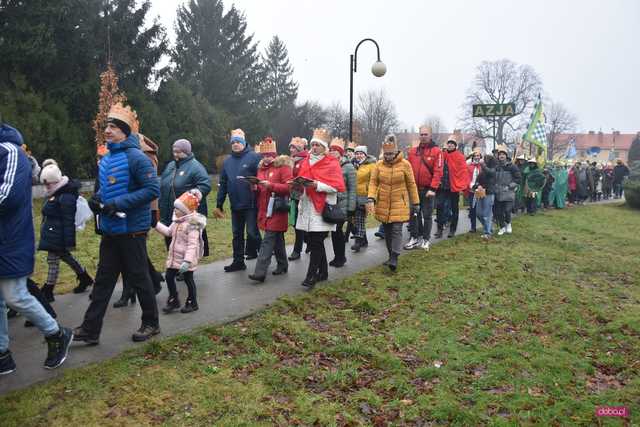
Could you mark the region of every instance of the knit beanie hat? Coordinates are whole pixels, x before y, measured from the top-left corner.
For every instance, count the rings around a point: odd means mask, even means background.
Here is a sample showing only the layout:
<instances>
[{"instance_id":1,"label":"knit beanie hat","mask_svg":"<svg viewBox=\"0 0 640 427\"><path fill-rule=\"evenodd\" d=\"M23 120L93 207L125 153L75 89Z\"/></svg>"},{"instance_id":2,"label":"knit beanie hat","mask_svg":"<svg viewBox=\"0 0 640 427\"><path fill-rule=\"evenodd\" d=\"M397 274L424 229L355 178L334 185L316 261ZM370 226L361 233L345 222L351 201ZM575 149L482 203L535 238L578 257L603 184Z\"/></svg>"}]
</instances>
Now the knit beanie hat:
<instances>
[{"instance_id":1,"label":"knit beanie hat","mask_svg":"<svg viewBox=\"0 0 640 427\"><path fill-rule=\"evenodd\" d=\"M185 214L189 214L195 212L198 208L199 205L202 198L202 193L197 189L192 189L182 194L179 198L174 201L174 207L180 211Z\"/></svg>"},{"instance_id":2,"label":"knit beanie hat","mask_svg":"<svg viewBox=\"0 0 640 427\"><path fill-rule=\"evenodd\" d=\"M49 158L44 160L41 167L44 168L50 165L58 165L56 161L53 159Z\"/></svg>"},{"instance_id":3,"label":"knit beanie hat","mask_svg":"<svg viewBox=\"0 0 640 427\"><path fill-rule=\"evenodd\" d=\"M322 128L318 128L314 130L313 135L311 141L311 143L317 143L321 145L326 149L328 149L331 138L329 133L327 129Z\"/></svg>"},{"instance_id":4,"label":"knit beanie hat","mask_svg":"<svg viewBox=\"0 0 640 427\"><path fill-rule=\"evenodd\" d=\"M189 156L192 152L191 143L186 139L179 139L174 142L172 147L173 149L181 152Z\"/></svg>"},{"instance_id":5,"label":"knit beanie hat","mask_svg":"<svg viewBox=\"0 0 640 427\"><path fill-rule=\"evenodd\" d=\"M368 155L368 150L367 146L362 145L355 147L355 153L361 152L365 154L366 155Z\"/></svg>"},{"instance_id":6,"label":"knit beanie hat","mask_svg":"<svg viewBox=\"0 0 640 427\"><path fill-rule=\"evenodd\" d=\"M62 180L62 174L58 166L54 160L54 163L50 163L42 169L41 173L40 178L41 183L46 184L53 184L57 183Z\"/></svg>"}]
</instances>

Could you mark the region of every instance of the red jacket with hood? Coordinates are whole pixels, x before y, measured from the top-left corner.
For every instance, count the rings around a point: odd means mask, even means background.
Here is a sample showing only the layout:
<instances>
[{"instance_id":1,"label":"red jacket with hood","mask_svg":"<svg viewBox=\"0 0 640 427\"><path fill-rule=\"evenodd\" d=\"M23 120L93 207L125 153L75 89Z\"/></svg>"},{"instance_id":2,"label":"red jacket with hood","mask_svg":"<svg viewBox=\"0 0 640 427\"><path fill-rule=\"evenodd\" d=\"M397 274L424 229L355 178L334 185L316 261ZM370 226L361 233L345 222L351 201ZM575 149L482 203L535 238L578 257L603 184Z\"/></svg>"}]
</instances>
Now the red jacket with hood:
<instances>
[{"instance_id":1,"label":"red jacket with hood","mask_svg":"<svg viewBox=\"0 0 640 427\"><path fill-rule=\"evenodd\" d=\"M264 165L262 160L259 165L257 176L258 180L265 180L270 183L269 187L257 185L256 196L258 211L258 225L260 229L266 231L283 232L287 231L288 225L288 212L273 212L271 217L267 217L268 211L269 200L273 192L277 196L289 197L289 187L288 183L292 178L292 163L291 158L285 155L280 155L268 166Z\"/></svg>"}]
</instances>

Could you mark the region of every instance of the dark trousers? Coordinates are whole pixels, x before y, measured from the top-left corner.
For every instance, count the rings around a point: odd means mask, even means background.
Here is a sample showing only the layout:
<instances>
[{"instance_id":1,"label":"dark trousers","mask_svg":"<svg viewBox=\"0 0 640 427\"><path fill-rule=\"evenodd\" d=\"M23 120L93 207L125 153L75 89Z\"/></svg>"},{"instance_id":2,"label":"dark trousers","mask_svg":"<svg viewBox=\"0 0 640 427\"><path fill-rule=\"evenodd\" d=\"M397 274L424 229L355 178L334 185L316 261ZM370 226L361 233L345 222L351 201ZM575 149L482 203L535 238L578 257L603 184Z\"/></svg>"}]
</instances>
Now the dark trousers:
<instances>
[{"instance_id":1,"label":"dark trousers","mask_svg":"<svg viewBox=\"0 0 640 427\"><path fill-rule=\"evenodd\" d=\"M154 291L156 294L160 292L161 288L161 284L162 278L161 274L156 270L152 262L148 256L147 258L147 265L150 277L153 285ZM130 280L131 280L126 272L124 272L122 277L123 285L123 291L121 299L125 300L129 298L136 293L135 287L130 285ZM171 239L169 237L169 244Z\"/></svg>"},{"instance_id":2,"label":"dark trousers","mask_svg":"<svg viewBox=\"0 0 640 427\"><path fill-rule=\"evenodd\" d=\"M436 197L427 197L426 194L428 190L426 189L419 189L420 212L416 215L412 215L409 224L409 229L411 237L416 238L421 237L425 240L429 240L431 236L433 210L436 203Z\"/></svg>"},{"instance_id":3,"label":"dark trousers","mask_svg":"<svg viewBox=\"0 0 640 427\"><path fill-rule=\"evenodd\" d=\"M344 221L343 223L336 224L336 231L331 232L331 237L334 254L334 259L339 262L346 262L345 247L347 236L343 230Z\"/></svg>"},{"instance_id":4,"label":"dark trousers","mask_svg":"<svg viewBox=\"0 0 640 427\"><path fill-rule=\"evenodd\" d=\"M272 231L265 231L261 244L254 272L254 276L262 277L266 276L268 268L271 262L272 255L275 255L277 263L277 268L280 270L288 270L288 262L286 253L284 232Z\"/></svg>"},{"instance_id":5,"label":"dark trousers","mask_svg":"<svg viewBox=\"0 0 640 427\"><path fill-rule=\"evenodd\" d=\"M537 210L537 198L535 197L529 197L525 199L526 201L526 207L527 213L531 214L535 214Z\"/></svg>"},{"instance_id":6,"label":"dark trousers","mask_svg":"<svg viewBox=\"0 0 640 427\"><path fill-rule=\"evenodd\" d=\"M448 190L439 190L436 195L436 201L437 221L439 228L442 228L448 221L450 225L450 230L455 232L457 228L459 213L459 192L452 192Z\"/></svg>"},{"instance_id":7,"label":"dark trousers","mask_svg":"<svg viewBox=\"0 0 640 427\"><path fill-rule=\"evenodd\" d=\"M613 186L615 199L616 198L621 198L623 194L623 183L621 182L614 182Z\"/></svg>"},{"instance_id":8,"label":"dark trousers","mask_svg":"<svg viewBox=\"0 0 640 427\"><path fill-rule=\"evenodd\" d=\"M306 232L302 230L295 229L295 223L293 224L295 231L295 240L294 245L293 252L297 253L301 253L303 244L307 242L306 236ZM299 201L295 200L296 206L296 212L298 212L298 209ZM296 218L296 223L297 221L297 216Z\"/></svg>"},{"instance_id":9,"label":"dark trousers","mask_svg":"<svg viewBox=\"0 0 640 427\"><path fill-rule=\"evenodd\" d=\"M397 222L395 223L386 223L382 224L384 228L385 240L389 256L393 253L400 254L402 247L402 229L403 223Z\"/></svg>"},{"instance_id":10,"label":"dark trousers","mask_svg":"<svg viewBox=\"0 0 640 427\"><path fill-rule=\"evenodd\" d=\"M197 302L197 296L196 287L193 275L193 271L187 271L183 273L184 282L188 290L188 294L187 301ZM168 268L165 275L170 298L178 298L178 293L175 279L178 273L178 269L172 269Z\"/></svg>"},{"instance_id":11,"label":"dark trousers","mask_svg":"<svg viewBox=\"0 0 640 427\"><path fill-rule=\"evenodd\" d=\"M472 231L476 231L477 221L476 211L476 207L473 202L474 200L474 193L469 194L471 195L466 196L469 206L469 217Z\"/></svg>"},{"instance_id":12,"label":"dark trousers","mask_svg":"<svg viewBox=\"0 0 640 427\"><path fill-rule=\"evenodd\" d=\"M513 206L513 201L496 201L495 204L496 208L496 212L497 222L500 227L504 227L507 224L511 224L511 217Z\"/></svg>"},{"instance_id":13,"label":"dark trousers","mask_svg":"<svg viewBox=\"0 0 640 427\"><path fill-rule=\"evenodd\" d=\"M245 227L247 235L247 255L256 255L261 245L261 238L257 224L257 209L243 209L241 210L232 210L232 228L233 238L232 242L233 250L233 258L234 262L239 264L244 263L245 247Z\"/></svg>"},{"instance_id":14,"label":"dark trousers","mask_svg":"<svg viewBox=\"0 0 640 427\"><path fill-rule=\"evenodd\" d=\"M316 277L326 277L328 274L328 266L324 242L329 233L325 232L307 232L308 244L311 250L310 255L310 259L306 279L312 279Z\"/></svg>"},{"instance_id":15,"label":"dark trousers","mask_svg":"<svg viewBox=\"0 0 640 427\"><path fill-rule=\"evenodd\" d=\"M550 204L550 190L543 190L542 193L541 201L542 205L545 209L549 208Z\"/></svg>"},{"instance_id":16,"label":"dark trousers","mask_svg":"<svg viewBox=\"0 0 640 427\"><path fill-rule=\"evenodd\" d=\"M119 275L128 277L128 282L135 290L142 309L142 325L158 326L158 311L147 262L148 257L146 245L146 236L136 236L124 235L122 236L103 236L100 243L99 260L91 302L86 312L82 326L86 330L93 334L99 334L102 327L103 319Z\"/></svg>"}]
</instances>

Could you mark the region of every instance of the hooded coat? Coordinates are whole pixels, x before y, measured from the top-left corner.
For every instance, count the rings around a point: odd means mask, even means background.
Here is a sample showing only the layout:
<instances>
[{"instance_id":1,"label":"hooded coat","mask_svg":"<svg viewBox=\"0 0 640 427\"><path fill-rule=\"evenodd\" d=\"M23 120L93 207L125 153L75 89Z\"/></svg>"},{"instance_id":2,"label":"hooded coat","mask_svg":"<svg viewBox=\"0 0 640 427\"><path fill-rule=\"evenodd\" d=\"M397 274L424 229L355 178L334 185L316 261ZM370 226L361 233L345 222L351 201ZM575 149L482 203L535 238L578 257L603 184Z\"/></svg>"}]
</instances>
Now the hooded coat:
<instances>
[{"instance_id":1,"label":"hooded coat","mask_svg":"<svg viewBox=\"0 0 640 427\"><path fill-rule=\"evenodd\" d=\"M498 161L498 164L496 168L496 180L495 189L496 201L503 202L509 201L514 202L516 195L516 190L518 187L522 177L519 168L508 159L504 162Z\"/></svg>"},{"instance_id":2,"label":"hooded coat","mask_svg":"<svg viewBox=\"0 0 640 427\"><path fill-rule=\"evenodd\" d=\"M395 159L389 164L382 160L377 162L376 167L371 174L368 197L374 201L375 205L375 216L380 222L385 223L407 222L410 218L410 209L411 205L419 204L419 199L418 192L411 164L406 160L404 160L402 153L398 153Z\"/></svg>"},{"instance_id":3,"label":"hooded coat","mask_svg":"<svg viewBox=\"0 0 640 427\"><path fill-rule=\"evenodd\" d=\"M196 212L180 217L174 217L173 221L169 227L164 226L162 223L158 223L157 228L160 232L166 236L171 236L171 243L168 250L168 254L166 264L166 268L179 269L183 262L189 262L190 266L189 271L195 271L199 261L202 257L204 253L204 242L202 238L202 232L206 226L206 217Z\"/></svg>"},{"instance_id":4,"label":"hooded coat","mask_svg":"<svg viewBox=\"0 0 640 427\"><path fill-rule=\"evenodd\" d=\"M80 186L80 182L76 180L70 180L67 184L57 190L54 194L47 198L42 208L42 220L38 250L49 251L61 251L74 249L76 245L76 228L75 221L76 207Z\"/></svg>"},{"instance_id":5,"label":"hooded coat","mask_svg":"<svg viewBox=\"0 0 640 427\"><path fill-rule=\"evenodd\" d=\"M19 131L3 123L0 127L0 278L5 279L19 278L29 276L33 271L34 265L35 241L32 212L32 173L31 164L21 147L23 140Z\"/></svg>"}]
</instances>

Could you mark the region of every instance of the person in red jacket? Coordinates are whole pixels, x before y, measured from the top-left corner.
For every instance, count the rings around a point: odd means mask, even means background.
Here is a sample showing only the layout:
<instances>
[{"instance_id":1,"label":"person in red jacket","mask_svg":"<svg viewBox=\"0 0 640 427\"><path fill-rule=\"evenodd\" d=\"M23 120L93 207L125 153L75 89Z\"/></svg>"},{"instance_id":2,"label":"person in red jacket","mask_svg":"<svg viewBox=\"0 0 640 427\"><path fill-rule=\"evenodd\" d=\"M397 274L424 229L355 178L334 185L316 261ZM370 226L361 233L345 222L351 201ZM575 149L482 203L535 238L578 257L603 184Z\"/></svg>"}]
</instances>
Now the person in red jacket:
<instances>
[{"instance_id":1,"label":"person in red jacket","mask_svg":"<svg viewBox=\"0 0 640 427\"><path fill-rule=\"evenodd\" d=\"M443 234L444 225L448 222L450 226L448 237L454 237L457 228L459 213L459 203L460 193L468 188L470 180L466 161L463 153L457 150L457 143L455 135L450 135L447 141L446 151L443 154L443 172L441 181L436 197L436 205L438 229L435 238L441 238Z\"/></svg>"},{"instance_id":2,"label":"person in red jacket","mask_svg":"<svg viewBox=\"0 0 640 427\"><path fill-rule=\"evenodd\" d=\"M407 250L419 247L429 251L432 222L432 215L435 204L436 191L440 185L443 169L442 152L432 139L432 128L428 126L421 126L419 130L420 139L418 147L412 147L409 151L408 160L412 167L420 201L420 207L419 212L412 212L410 222L410 240L403 248Z\"/></svg>"},{"instance_id":3,"label":"person in red jacket","mask_svg":"<svg viewBox=\"0 0 640 427\"><path fill-rule=\"evenodd\" d=\"M264 283L272 255L276 257L277 267L271 274L276 275L287 273L288 265L284 235L288 227L288 199L290 191L288 183L292 178L292 159L285 155L277 156L275 142L270 138L265 138L256 148L262 159L259 164L257 176L258 182L256 186L256 197L258 209L258 226L264 233L255 267L254 273L249 275L249 279Z\"/></svg>"}]
</instances>

